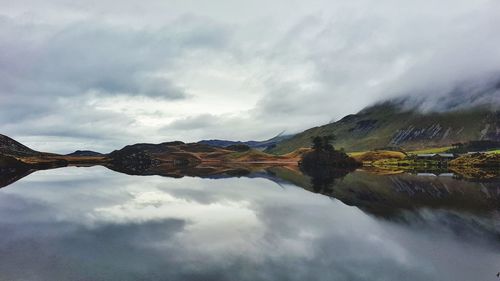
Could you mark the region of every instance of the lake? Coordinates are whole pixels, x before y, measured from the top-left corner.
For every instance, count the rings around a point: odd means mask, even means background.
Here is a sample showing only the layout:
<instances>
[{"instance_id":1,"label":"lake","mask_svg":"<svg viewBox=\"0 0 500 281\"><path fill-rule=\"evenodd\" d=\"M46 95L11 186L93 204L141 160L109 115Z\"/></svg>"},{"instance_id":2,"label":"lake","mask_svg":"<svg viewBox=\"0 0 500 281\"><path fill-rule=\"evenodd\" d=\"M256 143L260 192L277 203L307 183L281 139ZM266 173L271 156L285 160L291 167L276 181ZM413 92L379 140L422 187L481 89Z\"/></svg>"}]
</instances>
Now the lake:
<instances>
[{"instance_id":1,"label":"lake","mask_svg":"<svg viewBox=\"0 0 500 281\"><path fill-rule=\"evenodd\" d=\"M299 280L498 280L496 274L500 269L500 184L496 182L478 182L459 180L448 175L377 175L361 171L349 174L327 187L308 186L306 179L279 170L242 177L207 178L187 177L133 176L117 173L102 167L70 167L36 172L0 189L0 280Z\"/></svg>"}]
</instances>

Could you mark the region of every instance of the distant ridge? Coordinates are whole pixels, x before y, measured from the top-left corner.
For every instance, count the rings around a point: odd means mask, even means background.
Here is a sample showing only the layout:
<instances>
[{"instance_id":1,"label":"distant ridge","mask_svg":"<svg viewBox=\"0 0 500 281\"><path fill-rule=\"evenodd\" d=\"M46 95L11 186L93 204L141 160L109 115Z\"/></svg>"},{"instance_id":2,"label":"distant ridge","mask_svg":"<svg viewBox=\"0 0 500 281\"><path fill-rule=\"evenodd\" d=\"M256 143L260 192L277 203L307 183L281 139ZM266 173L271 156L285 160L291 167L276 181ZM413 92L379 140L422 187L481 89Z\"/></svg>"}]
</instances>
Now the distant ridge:
<instances>
[{"instance_id":1,"label":"distant ridge","mask_svg":"<svg viewBox=\"0 0 500 281\"><path fill-rule=\"evenodd\" d=\"M199 141L198 143L212 146L224 148L229 146L238 145L246 145L251 148L258 149L262 150L271 148L279 142L286 140L294 136L292 135L285 135L285 131L283 131L271 139L260 141L240 141L222 140L218 139L206 140Z\"/></svg>"}]
</instances>

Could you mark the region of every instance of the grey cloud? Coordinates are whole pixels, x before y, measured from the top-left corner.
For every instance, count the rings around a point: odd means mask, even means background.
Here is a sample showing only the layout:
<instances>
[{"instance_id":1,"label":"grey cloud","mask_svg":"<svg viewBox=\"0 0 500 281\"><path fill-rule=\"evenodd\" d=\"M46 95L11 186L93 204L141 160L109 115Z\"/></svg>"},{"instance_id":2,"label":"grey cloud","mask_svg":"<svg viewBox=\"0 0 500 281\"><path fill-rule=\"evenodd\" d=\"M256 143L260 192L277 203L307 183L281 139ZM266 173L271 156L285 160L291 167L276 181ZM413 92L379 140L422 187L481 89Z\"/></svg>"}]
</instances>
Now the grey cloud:
<instances>
[{"instance_id":1,"label":"grey cloud","mask_svg":"<svg viewBox=\"0 0 500 281\"><path fill-rule=\"evenodd\" d=\"M164 127L164 129L169 129L190 130L197 129L215 126L218 126L219 120L216 116L208 114L203 114L201 115L195 116L179 119L174 121L168 125Z\"/></svg>"},{"instance_id":2,"label":"grey cloud","mask_svg":"<svg viewBox=\"0 0 500 281\"><path fill-rule=\"evenodd\" d=\"M84 22L73 24L48 36L38 50L38 57L27 74L26 80L38 80L36 86L42 86L40 90L48 92L56 92L60 95L77 95L87 91L95 89L111 94L155 96L170 99L184 98L185 94L173 82L163 78L155 78L154 74L161 73L176 56L190 48L214 48L214 42L218 42L221 46L226 39L224 31L219 30L223 37L218 35L216 27L203 38L193 43L192 37L196 37L198 31L196 25L188 28L178 36L171 31L178 26L183 26L183 21L170 27L153 30L137 30L103 24Z\"/></svg>"},{"instance_id":3,"label":"grey cloud","mask_svg":"<svg viewBox=\"0 0 500 281\"><path fill-rule=\"evenodd\" d=\"M113 94L120 94L161 96L165 98L182 98L185 94L166 78L155 78L156 74L168 68L168 64L183 52L190 50L204 48L223 48L230 37L227 28L202 19L188 18L189 22L180 19L165 27L145 30L115 26L110 24L90 22L78 22L65 27L26 25L4 17L0 22L0 29L7 31L7 35L0 37L0 45L3 52L0 56L0 62L6 74L1 77L3 91L17 94L34 95L38 93L48 95L78 95L89 90L96 89Z\"/></svg>"},{"instance_id":4,"label":"grey cloud","mask_svg":"<svg viewBox=\"0 0 500 281\"><path fill-rule=\"evenodd\" d=\"M175 136L183 135L189 141L195 141L208 138L216 139L259 140L265 140L270 138L279 133L284 124L280 121L276 119L276 124L271 125L267 124L268 120L259 118L254 116L250 112L250 117L227 115L219 115L205 114L195 115L185 118L180 118L163 127L159 131L163 134L167 134ZM208 131L210 135L206 135ZM286 123L288 121L282 121Z\"/></svg>"}]
</instances>

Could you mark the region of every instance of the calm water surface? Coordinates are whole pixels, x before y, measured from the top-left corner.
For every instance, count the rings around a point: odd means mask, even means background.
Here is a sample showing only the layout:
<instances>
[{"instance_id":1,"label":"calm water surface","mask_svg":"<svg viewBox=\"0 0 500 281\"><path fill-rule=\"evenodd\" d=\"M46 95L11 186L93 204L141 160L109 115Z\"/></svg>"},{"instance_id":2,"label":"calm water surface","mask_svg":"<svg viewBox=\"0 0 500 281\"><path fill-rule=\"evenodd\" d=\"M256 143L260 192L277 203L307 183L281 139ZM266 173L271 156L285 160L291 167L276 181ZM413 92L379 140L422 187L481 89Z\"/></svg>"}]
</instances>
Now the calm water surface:
<instances>
[{"instance_id":1,"label":"calm water surface","mask_svg":"<svg viewBox=\"0 0 500 281\"><path fill-rule=\"evenodd\" d=\"M101 167L69 168L37 172L0 190L0 280L287 280L498 280L495 275L500 269L500 221L497 210L481 206L498 202L490 200L500 193L494 185L475 184L470 187L457 184L457 191L442 192L443 187L423 178L413 182L407 179L391 179L393 194L382 189L388 178L380 178L376 193L362 191L370 188L373 178L356 183L355 179L362 178L366 175L353 173L335 187L337 199L308 191L295 185L258 178L201 179L188 177L177 179L154 176L130 176L113 172ZM455 180L444 179L446 189L454 188ZM417 196L419 204L408 203L408 196ZM419 195L414 192L431 188ZM381 199L376 194L387 194Z\"/></svg>"}]
</instances>

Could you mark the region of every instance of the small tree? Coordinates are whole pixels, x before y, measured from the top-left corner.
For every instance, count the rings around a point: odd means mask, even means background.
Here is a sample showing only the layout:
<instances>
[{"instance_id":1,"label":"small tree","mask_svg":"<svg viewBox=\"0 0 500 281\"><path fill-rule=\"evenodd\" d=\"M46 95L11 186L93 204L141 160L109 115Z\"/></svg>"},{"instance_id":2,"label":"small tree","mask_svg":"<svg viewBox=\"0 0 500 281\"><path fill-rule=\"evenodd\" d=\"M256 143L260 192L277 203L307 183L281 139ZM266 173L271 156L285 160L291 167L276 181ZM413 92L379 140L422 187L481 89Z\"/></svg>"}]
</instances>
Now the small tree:
<instances>
[{"instance_id":1,"label":"small tree","mask_svg":"<svg viewBox=\"0 0 500 281\"><path fill-rule=\"evenodd\" d=\"M323 150L328 151L333 151L335 150L334 146L330 143L336 140L336 136L332 134L332 135L323 136Z\"/></svg>"},{"instance_id":2,"label":"small tree","mask_svg":"<svg viewBox=\"0 0 500 281\"><path fill-rule=\"evenodd\" d=\"M325 136L316 136L311 138L312 146L313 150L302 155L300 163L301 169L306 169L304 170L310 172L321 167L349 168L356 167L360 165L356 160L348 156L345 152L337 151L335 149L331 142L337 138L333 135L327 135Z\"/></svg>"},{"instance_id":3,"label":"small tree","mask_svg":"<svg viewBox=\"0 0 500 281\"><path fill-rule=\"evenodd\" d=\"M321 151L323 148L323 138L319 136L316 136L311 138L312 140L312 148L317 151Z\"/></svg>"},{"instance_id":4,"label":"small tree","mask_svg":"<svg viewBox=\"0 0 500 281\"><path fill-rule=\"evenodd\" d=\"M328 135L324 136L316 136L311 138L312 142L312 148L316 151L336 151L331 143L331 142L335 140L337 138L333 135Z\"/></svg>"}]
</instances>

